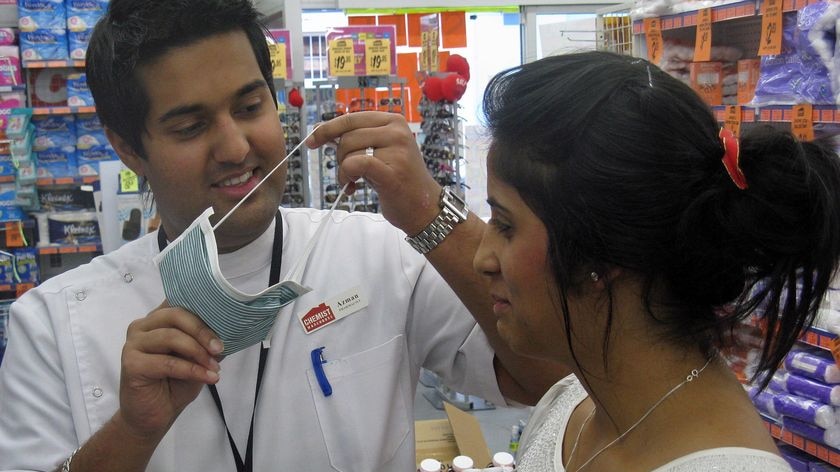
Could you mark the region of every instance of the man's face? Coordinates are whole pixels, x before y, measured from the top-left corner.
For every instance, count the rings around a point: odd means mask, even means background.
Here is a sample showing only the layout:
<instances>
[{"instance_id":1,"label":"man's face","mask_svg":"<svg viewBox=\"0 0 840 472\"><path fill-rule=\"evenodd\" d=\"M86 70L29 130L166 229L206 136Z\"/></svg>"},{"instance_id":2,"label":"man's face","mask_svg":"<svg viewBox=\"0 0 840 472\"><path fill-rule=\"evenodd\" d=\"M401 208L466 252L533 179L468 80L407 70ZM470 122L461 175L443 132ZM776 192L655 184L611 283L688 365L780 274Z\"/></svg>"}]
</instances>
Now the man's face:
<instances>
[{"instance_id":1,"label":"man's face","mask_svg":"<svg viewBox=\"0 0 840 472\"><path fill-rule=\"evenodd\" d=\"M209 205L215 209L214 222L225 214L264 178L285 155L284 137L272 97L246 35L239 30L205 38L189 45L175 48L138 69L140 81L149 98L150 106L142 139L147 158L129 158L127 164L149 180L167 236L173 238L185 230ZM249 243L265 230L276 212L284 189L286 170L285 165L243 203L215 233L220 252L230 251Z\"/></svg>"}]
</instances>

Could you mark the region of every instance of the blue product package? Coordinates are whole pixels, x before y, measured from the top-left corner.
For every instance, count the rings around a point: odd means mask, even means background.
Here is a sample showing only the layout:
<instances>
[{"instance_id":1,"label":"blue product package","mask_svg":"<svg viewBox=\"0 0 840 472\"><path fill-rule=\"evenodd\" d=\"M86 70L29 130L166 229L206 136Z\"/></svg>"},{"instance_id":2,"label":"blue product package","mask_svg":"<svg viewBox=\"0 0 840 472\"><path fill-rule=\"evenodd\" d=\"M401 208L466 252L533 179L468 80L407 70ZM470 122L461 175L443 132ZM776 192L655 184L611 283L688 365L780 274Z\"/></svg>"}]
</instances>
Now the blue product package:
<instances>
[{"instance_id":1,"label":"blue product package","mask_svg":"<svg viewBox=\"0 0 840 472\"><path fill-rule=\"evenodd\" d=\"M21 283L33 283L37 284L39 281L39 274L38 257L35 248L18 248L11 251L15 256L15 261L17 273Z\"/></svg>"},{"instance_id":2,"label":"blue product package","mask_svg":"<svg viewBox=\"0 0 840 472\"><path fill-rule=\"evenodd\" d=\"M48 215L48 221L49 241L54 244L95 244L101 242L99 228L95 212L69 212L67 213L54 213Z\"/></svg>"},{"instance_id":3,"label":"blue product package","mask_svg":"<svg viewBox=\"0 0 840 472\"><path fill-rule=\"evenodd\" d=\"M76 121L74 115L55 115L51 116L40 116L34 117L30 120L35 126L35 133L37 137L47 133L66 132L71 133L75 135L76 131L75 123Z\"/></svg>"},{"instance_id":4,"label":"blue product package","mask_svg":"<svg viewBox=\"0 0 840 472\"><path fill-rule=\"evenodd\" d=\"M75 147L76 143L76 136L75 119L73 115L58 115L54 116L41 116L32 118L32 122L35 126L35 138L33 144L33 150L38 151L44 151L56 148Z\"/></svg>"},{"instance_id":5,"label":"blue product package","mask_svg":"<svg viewBox=\"0 0 840 472\"><path fill-rule=\"evenodd\" d=\"M118 156L114 150L109 146L101 146L88 149L77 149L76 154L78 169L78 174L82 176L88 176L99 175L99 162L114 160L118 160Z\"/></svg>"},{"instance_id":6,"label":"blue product package","mask_svg":"<svg viewBox=\"0 0 840 472\"><path fill-rule=\"evenodd\" d=\"M13 162L8 158L11 156L0 156L0 176L13 176L17 174L17 169Z\"/></svg>"},{"instance_id":7,"label":"blue product package","mask_svg":"<svg viewBox=\"0 0 840 472\"><path fill-rule=\"evenodd\" d=\"M782 52L778 55L766 55L761 57L759 77L756 86L755 94L752 104L757 105L775 105L794 104L798 102L798 95L796 91L803 79L801 69L801 59L794 46L794 38L796 30L796 16L784 16L783 20L782 37Z\"/></svg>"},{"instance_id":8,"label":"blue product package","mask_svg":"<svg viewBox=\"0 0 840 472\"><path fill-rule=\"evenodd\" d=\"M835 100L831 87L831 82L828 69L813 46L809 37L810 32L829 8L828 2L819 2L802 8L797 15L796 46L801 62L801 72L803 79L797 90L798 94L804 102L815 104L834 104Z\"/></svg>"},{"instance_id":9,"label":"blue product package","mask_svg":"<svg viewBox=\"0 0 840 472\"><path fill-rule=\"evenodd\" d=\"M76 158L74 146L67 146L62 148L54 148L36 152L37 170L37 178L50 178L73 177L78 175Z\"/></svg>"},{"instance_id":10,"label":"blue product package","mask_svg":"<svg viewBox=\"0 0 840 472\"><path fill-rule=\"evenodd\" d=\"M0 254L0 284L11 284L16 283L14 276L12 257L5 254Z\"/></svg>"},{"instance_id":11,"label":"blue product package","mask_svg":"<svg viewBox=\"0 0 840 472\"><path fill-rule=\"evenodd\" d=\"M89 44L91 35L93 30L91 29L87 29L80 31L68 31L68 39L69 57L73 60L84 60L86 56L86 52Z\"/></svg>"},{"instance_id":12,"label":"blue product package","mask_svg":"<svg viewBox=\"0 0 840 472\"><path fill-rule=\"evenodd\" d=\"M809 455L792 446L786 445L780 445L778 448L780 453L785 460L790 465L794 472L809 472L809 462L812 457Z\"/></svg>"},{"instance_id":13,"label":"blue product package","mask_svg":"<svg viewBox=\"0 0 840 472\"><path fill-rule=\"evenodd\" d=\"M18 24L21 31L24 32L34 31L40 29L65 29L65 24L66 12L64 0L18 0Z\"/></svg>"},{"instance_id":14,"label":"blue product package","mask_svg":"<svg viewBox=\"0 0 840 472\"><path fill-rule=\"evenodd\" d=\"M13 182L11 183L4 183L0 184L0 206L14 206L16 199L16 186Z\"/></svg>"},{"instance_id":15,"label":"blue product package","mask_svg":"<svg viewBox=\"0 0 840 472\"><path fill-rule=\"evenodd\" d=\"M79 115L76 122L76 147L81 150L110 145L100 121L96 115Z\"/></svg>"},{"instance_id":16,"label":"blue product package","mask_svg":"<svg viewBox=\"0 0 840 472\"><path fill-rule=\"evenodd\" d=\"M91 30L107 9L107 3L100 0L66 0L66 7L67 27L69 31L74 31Z\"/></svg>"},{"instance_id":17,"label":"blue product package","mask_svg":"<svg viewBox=\"0 0 840 472\"><path fill-rule=\"evenodd\" d=\"M809 463L809 472L840 472L840 469L820 461L816 461L812 459Z\"/></svg>"},{"instance_id":18,"label":"blue product package","mask_svg":"<svg viewBox=\"0 0 840 472\"><path fill-rule=\"evenodd\" d=\"M67 34L65 28L59 29L40 29L30 32L20 32L21 59L25 61L48 60L65 60L69 59Z\"/></svg>"},{"instance_id":19,"label":"blue product package","mask_svg":"<svg viewBox=\"0 0 840 472\"><path fill-rule=\"evenodd\" d=\"M87 106L94 106L93 98L88 86L85 73L74 73L68 75L67 81L68 99L68 106L78 107Z\"/></svg>"},{"instance_id":20,"label":"blue product package","mask_svg":"<svg viewBox=\"0 0 840 472\"><path fill-rule=\"evenodd\" d=\"M22 220L26 217L23 212L21 208L16 206L4 206L0 205L0 222L17 221Z\"/></svg>"}]
</instances>

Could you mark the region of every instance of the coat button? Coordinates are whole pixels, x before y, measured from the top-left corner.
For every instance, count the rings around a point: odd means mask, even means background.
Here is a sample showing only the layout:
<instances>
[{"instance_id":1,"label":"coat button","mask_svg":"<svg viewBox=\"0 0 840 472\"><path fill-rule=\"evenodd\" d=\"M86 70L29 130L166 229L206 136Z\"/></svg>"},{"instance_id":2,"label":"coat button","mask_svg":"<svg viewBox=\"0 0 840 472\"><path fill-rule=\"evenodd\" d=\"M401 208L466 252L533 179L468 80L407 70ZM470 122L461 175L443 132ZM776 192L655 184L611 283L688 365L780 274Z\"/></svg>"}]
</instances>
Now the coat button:
<instances>
[{"instance_id":1,"label":"coat button","mask_svg":"<svg viewBox=\"0 0 840 472\"><path fill-rule=\"evenodd\" d=\"M133 275L130 273L126 273L123 275L123 279L125 283L131 283L133 280Z\"/></svg>"},{"instance_id":2,"label":"coat button","mask_svg":"<svg viewBox=\"0 0 840 472\"><path fill-rule=\"evenodd\" d=\"M93 396L96 398L100 398L103 394L103 390L99 387L95 387L92 392Z\"/></svg>"},{"instance_id":3,"label":"coat button","mask_svg":"<svg viewBox=\"0 0 840 472\"><path fill-rule=\"evenodd\" d=\"M75 297L78 301L84 301L86 298L86 293L83 289L82 291L76 292Z\"/></svg>"}]
</instances>

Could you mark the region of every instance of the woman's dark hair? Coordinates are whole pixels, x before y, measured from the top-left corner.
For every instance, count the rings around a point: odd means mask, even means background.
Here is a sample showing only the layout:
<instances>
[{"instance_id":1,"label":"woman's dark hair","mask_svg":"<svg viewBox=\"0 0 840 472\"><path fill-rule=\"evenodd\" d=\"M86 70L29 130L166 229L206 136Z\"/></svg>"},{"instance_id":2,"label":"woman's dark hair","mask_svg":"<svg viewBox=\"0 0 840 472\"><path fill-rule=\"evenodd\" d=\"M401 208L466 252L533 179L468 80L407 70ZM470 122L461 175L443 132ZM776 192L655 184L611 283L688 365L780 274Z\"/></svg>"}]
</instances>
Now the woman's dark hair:
<instances>
[{"instance_id":1,"label":"woman's dark hair","mask_svg":"<svg viewBox=\"0 0 840 472\"><path fill-rule=\"evenodd\" d=\"M137 73L137 69L175 48L182 47L211 36L241 30L248 38L260 69L273 97L275 93L269 52L266 40L267 31L259 19L260 15L249 0L112 0L105 15L94 28L86 55L86 76L101 122L122 138L141 156L145 157L141 139L149 109L149 100Z\"/></svg>"},{"instance_id":2,"label":"woman's dark hair","mask_svg":"<svg viewBox=\"0 0 840 472\"><path fill-rule=\"evenodd\" d=\"M563 312L568 313L567 296L591 270L601 273L614 266L641 276L645 307L674 342L693 342L708 355L723 344L731 328L761 305L768 328L758 372L775 369L805 327L811 325L840 258L840 161L834 152L818 144L798 141L789 133L764 125L748 131L740 138L740 164L749 186L742 191L733 183L721 161L724 150L718 135L720 127L711 110L689 87L644 60L600 51L550 57L502 72L492 79L484 95L484 110L493 139L489 166L499 179L512 186L546 226L549 237L549 264L559 288ZM611 290L604 346L606 350L613 313ZM571 347L569 316L565 316L567 341Z\"/></svg>"}]
</instances>

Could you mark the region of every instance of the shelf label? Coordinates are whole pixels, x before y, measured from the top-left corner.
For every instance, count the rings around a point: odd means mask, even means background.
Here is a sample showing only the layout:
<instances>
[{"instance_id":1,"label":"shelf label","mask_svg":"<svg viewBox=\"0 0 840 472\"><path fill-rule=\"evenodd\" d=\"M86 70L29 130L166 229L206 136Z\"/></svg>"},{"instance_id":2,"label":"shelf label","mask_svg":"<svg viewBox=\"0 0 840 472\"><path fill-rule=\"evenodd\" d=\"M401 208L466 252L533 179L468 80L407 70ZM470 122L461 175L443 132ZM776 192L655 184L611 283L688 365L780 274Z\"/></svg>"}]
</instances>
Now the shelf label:
<instances>
[{"instance_id":1,"label":"shelf label","mask_svg":"<svg viewBox=\"0 0 840 472\"><path fill-rule=\"evenodd\" d=\"M365 74L369 76L374 75L390 75L391 69L390 40L382 38L380 39L369 39L365 41Z\"/></svg>"},{"instance_id":2,"label":"shelf label","mask_svg":"<svg viewBox=\"0 0 840 472\"><path fill-rule=\"evenodd\" d=\"M286 49L286 45L282 43L269 44L269 48L273 73L272 74L273 77L287 79Z\"/></svg>"},{"instance_id":3,"label":"shelf label","mask_svg":"<svg viewBox=\"0 0 840 472\"><path fill-rule=\"evenodd\" d=\"M22 223L18 221L5 222L6 247L11 248L24 247L25 243L23 235L23 230Z\"/></svg>"},{"instance_id":4,"label":"shelf label","mask_svg":"<svg viewBox=\"0 0 840 472\"><path fill-rule=\"evenodd\" d=\"M355 75L354 53L353 41L350 39L336 39L329 42L328 56L329 60L329 74L332 76L351 76Z\"/></svg>"},{"instance_id":5,"label":"shelf label","mask_svg":"<svg viewBox=\"0 0 840 472\"><path fill-rule=\"evenodd\" d=\"M724 128L729 129L736 137L740 136L741 121L742 113L742 107L737 105L732 105L730 106L726 106L724 120Z\"/></svg>"},{"instance_id":6,"label":"shelf label","mask_svg":"<svg viewBox=\"0 0 840 472\"><path fill-rule=\"evenodd\" d=\"M761 37L758 52L758 56L781 54L782 32L782 12L783 0L763 0L761 8L762 19L761 32Z\"/></svg>"},{"instance_id":7,"label":"shelf label","mask_svg":"<svg viewBox=\"0 0 840 472\"><path fill-rule=\"evenodd\" d=\"M830 350L836 364L840 367L840 337L833 337L829 342L830 346Z\"/></svg>"},{"instance_id":8,"label":"shelf label","mask_svg":"<svg viewBox=\"0 0 840 472\"><path fill-rule=\"evenodd\" d=\"M711 8L705 8L698 11L697 26L695 39L694 62L706 62L711 60L712 27Z\"/></svg>"},{"instance_id":9,"label":"shelf label","mask_svg":"<svg viewBox=\"0 0 840 472\"><path fill-rule=\"evenodd\" d=\"M662 56L662 47L663 41L662 39L660 18L644 18L644 30L646 38L647 51L648 60L652 63L658 65Z\"/></svg>"},{"instance_id":10,"label":"shelf label","mask_svg":"<svg viewBox=\"0 0 840 472\"><path fill-rule=\"evenodd\" d=\"M791 118L792 133L801 141L810 141L814 140L813 112L813 108L811 104L799 104L792 107L792 120Z\"/></svg>"},{"instance_id":11,"label":"shelf label","mask_svg":"<svg viewBox=\"0 0 840 472\"><path fill-rule=\"evenodd\" d=\"M120 193L136 193L140 191L139 185L139 181L137 176L134 172L129 169L126 169L119 172L119 189Z\"/></svg>"}]
</instances>

